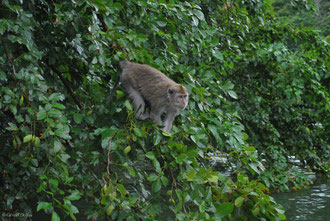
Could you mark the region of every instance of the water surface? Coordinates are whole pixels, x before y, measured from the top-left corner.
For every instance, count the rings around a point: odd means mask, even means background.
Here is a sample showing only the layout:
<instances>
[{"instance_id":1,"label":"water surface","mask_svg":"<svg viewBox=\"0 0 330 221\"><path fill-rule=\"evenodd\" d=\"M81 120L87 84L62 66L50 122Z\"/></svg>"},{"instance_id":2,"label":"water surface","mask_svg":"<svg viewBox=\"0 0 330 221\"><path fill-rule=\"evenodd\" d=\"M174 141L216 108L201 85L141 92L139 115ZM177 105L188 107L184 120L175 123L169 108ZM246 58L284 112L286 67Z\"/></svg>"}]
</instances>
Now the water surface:
<instances>
[{"instance_id":1,"label":"water surface","mask_svg":"<svg viewBox=\"0 0 330 221\"><path fill-rule=\"evenodd\" d=\"M284 206L286 213L287 220L292 221L325 221L330 220L330 179L317 179L314 183L309 189L275 194L273 196L277 202Z\"/></svg>"}]
</instances>

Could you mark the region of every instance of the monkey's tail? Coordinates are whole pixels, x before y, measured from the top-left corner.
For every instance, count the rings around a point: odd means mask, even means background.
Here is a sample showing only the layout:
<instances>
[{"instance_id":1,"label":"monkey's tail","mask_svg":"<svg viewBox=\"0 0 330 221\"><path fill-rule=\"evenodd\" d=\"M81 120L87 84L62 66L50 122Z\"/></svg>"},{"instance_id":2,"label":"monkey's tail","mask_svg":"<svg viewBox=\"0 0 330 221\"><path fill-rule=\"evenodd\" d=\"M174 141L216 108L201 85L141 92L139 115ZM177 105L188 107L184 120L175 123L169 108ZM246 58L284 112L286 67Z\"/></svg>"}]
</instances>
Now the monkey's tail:
<instances>
[{"instance_id":1,"label":"monkey's tail","mask_svg":"<svg viewBox=\"0 0 330 221\"><path fill-rule=\"evenodd\" d=\"M109 105L113 97L114 93L116 90L119 84L120 78L118 77L111 92L109 97L108 98L106 102L106 105Z\"/></svg>"}]
</instances>

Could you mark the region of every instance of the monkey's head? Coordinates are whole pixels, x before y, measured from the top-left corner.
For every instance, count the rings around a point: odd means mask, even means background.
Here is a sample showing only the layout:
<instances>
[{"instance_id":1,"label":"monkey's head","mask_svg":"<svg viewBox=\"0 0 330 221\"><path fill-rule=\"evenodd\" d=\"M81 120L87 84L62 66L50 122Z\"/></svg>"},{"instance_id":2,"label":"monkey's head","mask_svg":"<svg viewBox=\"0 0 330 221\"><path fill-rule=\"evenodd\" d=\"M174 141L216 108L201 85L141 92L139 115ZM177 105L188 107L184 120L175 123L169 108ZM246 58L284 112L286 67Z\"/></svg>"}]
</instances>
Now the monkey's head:
<instances>
[{"instance_id":1,"label":"monkey's head","mask_svg":"<svg viewBox=\"0 0 330 221\"><path fill-rule=\"evenodd\" d=\"M179 84L177 84L169 87L167 91L168 98L170 102L171 105L176 109L183 109L187 106L188 102L188 98L189 96L187 91L185 87Z\"/></svg>"}]
</instances>

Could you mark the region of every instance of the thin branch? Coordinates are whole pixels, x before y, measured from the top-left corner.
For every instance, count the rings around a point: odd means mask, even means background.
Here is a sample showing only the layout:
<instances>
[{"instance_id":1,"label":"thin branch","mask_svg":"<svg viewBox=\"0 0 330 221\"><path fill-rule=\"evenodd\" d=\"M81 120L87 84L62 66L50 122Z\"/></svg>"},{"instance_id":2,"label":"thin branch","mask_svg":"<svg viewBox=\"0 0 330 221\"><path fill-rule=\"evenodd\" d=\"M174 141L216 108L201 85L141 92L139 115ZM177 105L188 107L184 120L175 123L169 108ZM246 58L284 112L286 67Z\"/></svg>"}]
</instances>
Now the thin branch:
<instances>
[{"instance_id":1,"label":"thin branch","mask_svg":"<svg viewBox=\"0 0 330 221\"><path fill-rule=\"evenodd\" d=\"M184 188L181 189L183 189L182 192L182 197L181 201L182 199L182 204L183 210L186 214L187 212L185 207L184 196Z\"/></svg>"},{"instance_id":2,"label":"thin branch","mask_svg":"<svg viewBox=\"0 0 330 221\"><path fill-rule=\"evenodd\" d=\"M106 32L107 30L108 32L109 28L104 21L103 17L101 16L103 15L97 14L97 18L98 18L102 25L102 31Z\"/></svg>"},{"instance_id":3,"label":"thin branch","mask_svg":"<svg viewBox=\"0 0 330 221\"><path fill-rule=\"evenodd\" d=\"M70 94L73 99L73 100L75 103L79 108L80 109L82 109L82 106L79 101L77 97L75 96L73 91L70 85L62 75L63 74L54 67L54 66L47 63L46 63L52 70L60 79L64 85L67 90Z\"/></svg>"},{"instance_id":4,"label":"thin branch","mask_svg":"<svg viewBox=\"0 0 330 221\"><path fill-rule=\"evenodd\" d=\"M108 147L107 160L108 158L107 171L109 178L110 176L110 165L111 163L110 158L110 154L112 142L112 139L117 135L118 131L116 131L116 133L111 137L109 141Z\"/></svg>"},{"instance_id":5,"label":"thin branch","mask_svg":"<svg viewBox=\"0 0 330 221\"><path fill-rule=\"evenodd\" d=\"M114 93L117 88L119 84L119 77L116 81L114 86L111 92L109 97L106 102L106 105L109 105L113 97Z\"/></svg>"},{"instance_id":6,"label":"thin branch","mask_svg":"<svg viewBox=\"0 0 330 221\"><path fill-rule=\"evenodd\" d=\"M14 75L16 75L16 72L13 60L14 58L11 56L9 56L7 49L5 46L3 39L2 37L1 40L7 59L10 61L13 71Z\"/></svg>"}]
</instances>

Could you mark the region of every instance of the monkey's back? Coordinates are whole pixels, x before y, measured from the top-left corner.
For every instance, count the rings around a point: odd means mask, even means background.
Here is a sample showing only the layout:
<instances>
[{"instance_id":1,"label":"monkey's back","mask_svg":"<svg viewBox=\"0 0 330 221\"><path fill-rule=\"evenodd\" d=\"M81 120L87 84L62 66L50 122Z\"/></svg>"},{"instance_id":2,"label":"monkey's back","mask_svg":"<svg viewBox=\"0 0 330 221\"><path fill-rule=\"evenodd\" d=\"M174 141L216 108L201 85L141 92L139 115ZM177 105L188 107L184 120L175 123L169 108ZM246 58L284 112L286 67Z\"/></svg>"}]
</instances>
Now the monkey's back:
<instances>
[{"instance_id":1,"label":"monkey's back","mask_svg":"<svg viewBox=\"0 0 330 221\"><path fill-rule=\"evenodd\" d=\"M144 99L152 103L158 103L165 102L167 97L167 91L170 86L177 85L175 82L158 70L148 65L135 63L126 61L122 61L120 64L123 70L121 76L121 80L125 88L128 84L136 90L140 92Z\"/></svg>"}]
</instances>

